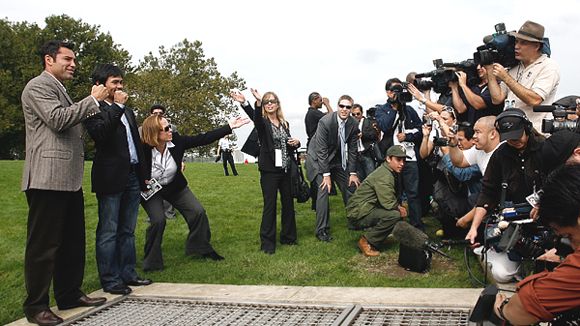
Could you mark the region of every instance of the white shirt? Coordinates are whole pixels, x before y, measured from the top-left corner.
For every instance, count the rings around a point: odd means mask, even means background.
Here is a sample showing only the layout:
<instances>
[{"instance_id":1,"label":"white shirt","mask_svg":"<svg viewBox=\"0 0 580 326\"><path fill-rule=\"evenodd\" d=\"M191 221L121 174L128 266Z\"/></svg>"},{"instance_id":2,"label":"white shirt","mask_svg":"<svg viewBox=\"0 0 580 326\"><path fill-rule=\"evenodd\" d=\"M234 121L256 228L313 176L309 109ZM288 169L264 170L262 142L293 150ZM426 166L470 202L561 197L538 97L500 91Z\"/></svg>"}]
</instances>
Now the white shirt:
<instances>
[{"instance_id":1,"label":"white shirt","mask_svg":"<svg viewBox=\"0 0 580 326\"><path fill-rule=\"evenodd\" d=\"M555 100L555 95L559 84L560 78L559 67L553 59L549 58L546 54L542 54L538 59L526 67L521 62L516 66L512 68L508 71L509 75L524 87L533 91L543 99L541 105L551 105ZM533 107L524 103L510 90L504 82L499 85L507 95L506 100L514 102L514 107L523 110L528 118L533 124L534 128L541 132L542 119L549 117L549 114L542 112L533 112Z\"/></svg>"},{"instance_id":2,"label":"white shirt","mask_svg":"<svg viewBox=\"0 0 580 326\"><path fill-rule=\"evenodd\" d=\"M152 153L152 166L151 177L155 179L162 185L168 185L174 178L178 168L176 163L168 149L175 146L172 142L168 142L163 153L160 153L155 147L151 149Z\"/></svg>"},{"instance_id":3,"label":"white shirt","mask_svg":"<svg viewBox=\"0 0 580 326\"><path fill-rule=\"evenodd\" d=\"M485 171L490 158L494 152L503 142L500 142L491 152L487 153L485 151L476 149L474 146L467 150L463 151L464 158L470 165L477 164L482 174L485 175Z\"/></svg>"},{"instance_id":4,"label":"white shirt","mask_svg":"<svg viewBox=\"0 0 580 326\"><path fill-rule=\"evenodd\" d=\"M225 138L221 138L219 142L219 145L222 150L228 150L232 149L230 147L231 145L229 140Z\"/></svg>"},{"instance_id":5,"label":"white shirt","mask_svg":"<svg viewBox=\"0 0 580 326\"><path fill-rule=\"evenodd\" d=\"M364 148L362 142L362 138L358 138L357 143L358 151L361 152L365 149ZM364 120L366 118L362 117L358 125L359 130L362 134L362 131Z\"/></svg>"}]
</instances>

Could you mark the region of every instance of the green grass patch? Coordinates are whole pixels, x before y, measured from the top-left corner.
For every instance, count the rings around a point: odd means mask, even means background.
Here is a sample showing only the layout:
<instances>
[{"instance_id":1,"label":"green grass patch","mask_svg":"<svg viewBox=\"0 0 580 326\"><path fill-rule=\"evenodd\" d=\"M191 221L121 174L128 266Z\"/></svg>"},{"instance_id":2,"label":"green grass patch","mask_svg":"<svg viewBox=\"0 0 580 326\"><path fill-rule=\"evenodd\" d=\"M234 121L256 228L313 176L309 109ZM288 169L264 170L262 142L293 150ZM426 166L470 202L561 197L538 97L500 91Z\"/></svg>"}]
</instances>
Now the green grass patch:
<instances>
[{"instance_id":1,"label":"green grass patch","mask_svg":"<svg viewBox=\"0 0 580 326\"><path fill-rule=\"evenodd\" d=\"M473 287L466 273L461 249L452 249L449 253L455 258L451 261L434 256L431 272L424 274L408 272L397 265L398 243L389 238L380 257L368 258L361 256L356 244L361 232L347 230L344 207L339 196L331 196L331 229L334 240L330 243L319 242L314 236L315 213L310 210L310 203L295 204L299 245L295 246L278 246L275 255L267 255L260 252L259 229L261 220L262 200L257 165L238 165L239 176L224 177L221 163L188 163L185 172L191 189L207 210L212 232L212 243L217 252L227 258L220 262L185 256L184 243L188 231L186 223L180 215L168 221L164 236L163 247L166 270L140 274L157 282L265 285L324 286L380 287ZM2 255L0 262L0 325L22 317L22 303L25 297L23 273L23 260L26 237L27 207L25 196L20 190L20 185L23 161L0 161L0 208L0 251ZM95 262L95 232L98 218L95 194L90 193L90 176L91 162L86 162L84 186L87 242L86 246L87 258L83 290L88 293L100 288ZM147 226L146 215L141 208L136 233L138 264L142 261L145 230ZM429 233L433 235L438 223L431 218L425 218Z\"/></svg>"}]
</instances>

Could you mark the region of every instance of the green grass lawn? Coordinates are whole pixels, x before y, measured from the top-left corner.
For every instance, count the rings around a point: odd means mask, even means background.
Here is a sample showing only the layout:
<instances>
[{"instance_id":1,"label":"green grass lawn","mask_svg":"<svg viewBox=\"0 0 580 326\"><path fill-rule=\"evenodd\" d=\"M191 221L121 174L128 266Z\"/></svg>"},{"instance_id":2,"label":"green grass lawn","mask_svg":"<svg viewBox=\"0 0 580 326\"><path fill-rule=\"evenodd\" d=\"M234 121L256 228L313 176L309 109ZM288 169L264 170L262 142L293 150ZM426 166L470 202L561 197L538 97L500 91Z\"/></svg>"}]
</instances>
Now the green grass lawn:
<instances>
[{"instance_id":1,"label":"green grass lawn","mask_svg":"<svg viewBox=\"0 0 580 326\"><path fill-rule=\"evenodd\" d=\"M224 177L221 163L188 163L185 172L192 190L207 210L211 226L213 247L227 259L219 262L184 256L184 242L188 232L186 223L181 216L168 221L163 244L166 270L140 274L157 282L268 285L382 287L473 287L465 269L460 248L450 252L454 259L450 261L434 256L431 272L424 274L408 272L397 265L398 245L395 240L389 238L380 257L368 258L361 256L356 244L361 232L347 230L344 208L339 195L331 197L331 218L333 243L318 242L314 236L315 213L310 210L310 202L295 205L299 246L278 246L275 255L267 255L260 252L259 231L262 203L257 165L238 165L239 176ZM27 208L24 194L19 190L23 161L0 161L0 208L0 251L2 255L0 262L0 325L22 317L22 305L25 295L23 275L23 260L26 236ZM90 174L91 162L86 162L84 185L87 242L86 246L87 258L83 290L88 293L100 288L95 261L95 234L97 219L96 197L90 191ZM147 226L146 216L141 208L136 233L138 264L140 268L143 250L145 230ZM430 218L424 218L431 235L437 227L437 222Z\"/></svg>"}]
</instances>

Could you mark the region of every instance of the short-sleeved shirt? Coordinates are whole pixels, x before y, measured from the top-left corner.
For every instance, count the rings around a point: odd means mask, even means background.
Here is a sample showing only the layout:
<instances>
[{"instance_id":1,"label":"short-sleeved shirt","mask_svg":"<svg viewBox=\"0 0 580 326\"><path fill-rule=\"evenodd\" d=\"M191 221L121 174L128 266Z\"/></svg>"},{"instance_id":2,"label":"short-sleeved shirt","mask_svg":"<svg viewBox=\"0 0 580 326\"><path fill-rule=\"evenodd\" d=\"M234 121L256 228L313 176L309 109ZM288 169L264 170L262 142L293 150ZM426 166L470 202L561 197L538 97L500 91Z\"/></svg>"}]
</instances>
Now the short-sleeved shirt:
<instances>
[{"instance_id":1,"label":"short-sleeved shirt","mask_svg":"<svg viewBox=\"0 0 580 326\"><path fill-rule=\"evenodd\" d=\"M471 148L464 151L463 152L464 157L467 162L471 165L477 165L480 170L482 175L485 175L486 168L490 158L494 152L501 144L500 142L491 152L487 153L485 151L476 149L475 146L471 147Z\"/></svg>"},{"instance_id":2,"label":"short-sleeved shirt","mask_svg":"<svg viewBox=\"0 0 580 326\"><path fill-rule=\"evenodd\" d=\"M580 307L580 248L577 248L575 252L571 254L552 272L544 272L530 276L518 283L518 296L526 310L530 314L543 321L548 321L554 318L557 314Z\"/></svg>"},{"instance_id":3,"label":"short-sleeved shirt","mask_svg":"<svg viewBox=\"0 0 580 326\"><path fill-rule=\"evenodd\" d=\"M560 78L559 66L550 58L546 54L542 54L536 61L526 67L521 62L516 66L512 68L508 71L509 75L524 87L533 91L543 99L541 105L551 105L555 100L555 95L559 84ZM536 129L541 130L542 119L548 114L541 112L533 112L532 106L526 104L522 101L509 89L505 83L501 83L500 87L506 92L508 101L514 101L514 107L523 110Z\"/></svg>"}]
</instances>

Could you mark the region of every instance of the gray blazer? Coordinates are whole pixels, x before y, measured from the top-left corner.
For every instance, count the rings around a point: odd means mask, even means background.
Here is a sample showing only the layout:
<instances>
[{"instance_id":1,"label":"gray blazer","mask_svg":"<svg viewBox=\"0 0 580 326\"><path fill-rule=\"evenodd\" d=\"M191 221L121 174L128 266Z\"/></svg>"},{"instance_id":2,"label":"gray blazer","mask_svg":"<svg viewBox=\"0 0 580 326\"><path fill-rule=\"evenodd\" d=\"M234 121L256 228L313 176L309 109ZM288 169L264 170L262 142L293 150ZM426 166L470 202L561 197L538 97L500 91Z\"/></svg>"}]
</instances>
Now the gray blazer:
<instances>
[{"instance_id":1,"label":"gray blazer","mask_svg":"<svg viewBox=\"0 0 580 326\"><path fill-rule=\"evenodd\" d=\"M337 112L333 112L332 114L328 114L320 119L316 131L308 147L306 164L307 176L310 181L314 180L318 174L328 173L332 168L341 167L341 157L337 154L340 150L340 145L338 141L338 121ZM349 116L345 126L345 135L348 146L347 169L346 173L352 173L356 172L356 158L358 154L357 142L359 130L357 121L353 117Z\"/></svg>"},{"instance_id":2,"label":"gray blazer","mask_svg":"<svg viewBox=\"0 0 580 326\"><path fill-rule=\"evenodd\" d=\"M24 89L21 97L26 129L26 152L21 189L24 191L30 189L36 189L60 191L76 191L81 188L84 169L83 125L79 123L92 115L99 113L98 103L90 96L77 103L73 102L62 85L51 75L44 70L40 75L30 80Z\"/></svg>"}]
</instances>

